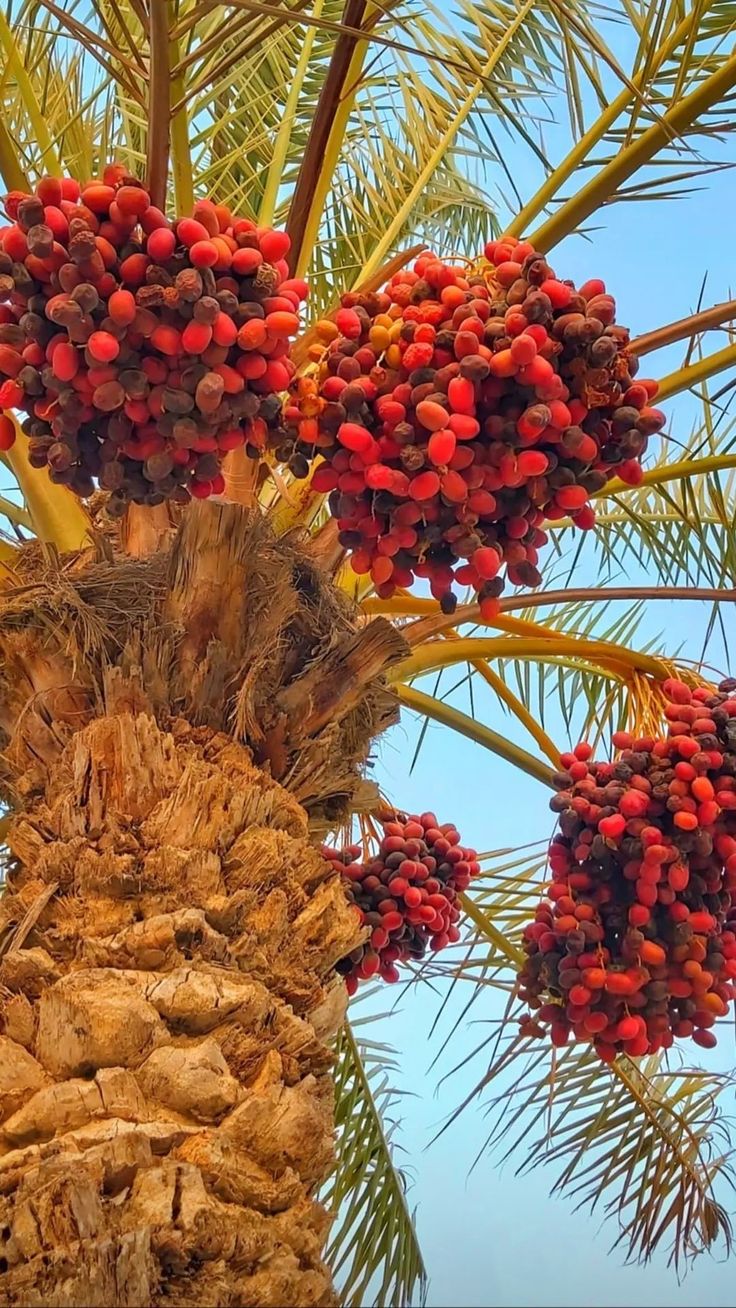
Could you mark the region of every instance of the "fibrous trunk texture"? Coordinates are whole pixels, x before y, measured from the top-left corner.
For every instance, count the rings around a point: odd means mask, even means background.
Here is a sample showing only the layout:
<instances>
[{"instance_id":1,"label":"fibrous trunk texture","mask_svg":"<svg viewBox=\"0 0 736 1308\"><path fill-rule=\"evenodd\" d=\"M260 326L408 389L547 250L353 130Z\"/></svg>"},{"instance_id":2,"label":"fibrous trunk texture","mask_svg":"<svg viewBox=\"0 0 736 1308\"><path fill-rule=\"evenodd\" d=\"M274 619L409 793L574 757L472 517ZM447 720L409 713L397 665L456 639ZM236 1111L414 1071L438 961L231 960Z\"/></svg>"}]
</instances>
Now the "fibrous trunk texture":
<instances>
[{"instance_id":1,"label":"fibrous trunk texture","mask_svg":"<svg viewBox=\"0 0 736 1308\"><path fill-rule=\"evenodd\" d=\"M336 1301L322 1254L329 1219L314 1197L332 1162L331 1039L344 1014L344 989L331 970L361 939L360 929L309 828L323 829L358 784L358 764L369 735L391 715L377 681L381 668L404 651L379 627L364 638L336 608L305 555L265 538L240 511L211 508L182 531L165 563L77 560L77 568L19 589L0 612L0 634L7 693L2 713L6 793L13 803L7 888L0 908L0 1304L25 1306L326 1305ZM291 571L268 604L252 575L266 566L263 549ZM131 567L139 569L122 613L115 610L115 585ZM247 555L255 537L261 545L259 562ZM340 755L339 730L349 743Z\"/></svg>"}]
</instances>

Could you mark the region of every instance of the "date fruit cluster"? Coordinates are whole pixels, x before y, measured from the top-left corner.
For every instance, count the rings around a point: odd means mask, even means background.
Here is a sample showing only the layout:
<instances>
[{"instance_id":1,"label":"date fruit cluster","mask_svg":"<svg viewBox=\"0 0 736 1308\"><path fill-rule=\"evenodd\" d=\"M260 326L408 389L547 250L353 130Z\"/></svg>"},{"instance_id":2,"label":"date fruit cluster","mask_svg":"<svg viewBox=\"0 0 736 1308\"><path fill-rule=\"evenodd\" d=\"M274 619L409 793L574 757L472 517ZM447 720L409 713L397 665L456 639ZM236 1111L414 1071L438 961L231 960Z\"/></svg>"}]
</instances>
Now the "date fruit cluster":
<instances>
[{"instance_id":1,"label":"date fruit cluster","mask_svg":"<svg viewBox=\"0 0 736 1308\"><path fill-rule=\"evenodd\" d=\"M559 830L549 849L550 885L523 937L526 959L520 974L521 995L532 1011L522 1024L529 1035L548 1036L560 1047L571 1039L592 1042L603 1060L610 1061L621 1051L636 1057L670 1047L676 1039L691 1038L704 1049L716 1045L715 1023L727 1015L736 993L736 702L734 681L723 682L718 692L673 680L666 681L668 736L637 738L620 731L612 739L619 752L613 762L596 762L587 743L564 755L551 808L559 814Z\"/></svg>"},{"instance_id":2,"label":"date fruit cluster","mask_svg":"<svg viewBox=\"0 0 736 1308\"><path fill-rule=\"evenodd\" d=\"M4 201L10 224L0 231L0 406L23 413L22 427L29 437L31 462L84 498L98 485L111 492L110 510L123 512L128 501L152 505L171 499L205 498L224 491L221 463L227 452L242 446L254 457L281 439L282 398L294 372L288 347L299 326L299 308L307 293L306 283L288 276L288 235L234 216L226 206L199 200L191 217L170 219L152 203L147 188L118 165L109 165L102 179L82 185L70 178L43 177L32 196L13 191ZM0 425L0 444L8 448L16 433L7 415Z\"/></svg>"},{"instance_id":3,"label":"date fruit cluster","mask_svg":"<svg viewBox=\"0 0 736 1308\"><path fill-rule=\"evenodd\" d=\"M384 835L374 857L361 862L362 847L356 844L341 850L325 847L323 853L339 871L362 924L371 928L369 940L336 965L352 995L360 982L377 975L388 984L399 980L398 962L420 961L428 951L437 952L459 939L459 918L458 893L464 891L480 870L475 851L461 846L459 833L452 824L439 824L434 813L428 812L416 817L397 813L383 822Z\"/></svg>"},{"instance_id":4,"label":"date fruit cluster","mask_svg":"<svg viewBox=\"0 0 736 1308\"><path fill-rule=\"evenodd\" d=\"M615 302L599 279L580 286L561 279L530 243L506 238L487 244L484 259L470 267L443 262L430 253L393 275L382 292L348 292L334 318L317 323L313 371L295 380L285 413L288 438L280 453L302 477L316 453L325 460L313 471L313 488L325 493L356 574L369 574L381 598L424 577L447 613L454 611L456 583L477 591L484 617L494 616L506 576L513 585L535 587L541 583L540 554L548 539L543 524L569 516L579 528L591 528L595 519L590 499L614 475L638 484L648 439L662 428L665 416L652 405L657 383L637 380L638 360L629 347L629 331L615 322Z\"/></svg>"}]
</instances>

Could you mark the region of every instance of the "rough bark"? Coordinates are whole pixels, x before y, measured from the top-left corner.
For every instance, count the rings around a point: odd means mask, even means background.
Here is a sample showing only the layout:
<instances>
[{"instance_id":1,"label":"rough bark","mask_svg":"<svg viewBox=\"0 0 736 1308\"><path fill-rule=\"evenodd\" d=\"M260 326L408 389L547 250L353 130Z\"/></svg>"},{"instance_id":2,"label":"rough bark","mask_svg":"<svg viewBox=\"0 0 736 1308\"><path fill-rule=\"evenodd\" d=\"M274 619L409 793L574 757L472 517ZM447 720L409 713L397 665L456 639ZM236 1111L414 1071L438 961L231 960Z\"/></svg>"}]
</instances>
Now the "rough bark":
<instances>
[{"instance_id":1,"label":"rough bark","mask_svg":"<svg viewBox=\"0 0 736 1308\"><path fill-rule=\"evenodd\" d=\"M333 1158L330 1059L325 1040L340 1017L339 995L323 985L333 966L360 938L356 922L322 859L307 838L307 814L286 790L254 766L247 751L220 733L178 722L164 732L149 713L120 712L97 717L72 736L49 771L49 785L11 829L8 840L15 863L2 911L5 925L20 924L39 899L44 902L30 933L19 945L14 939L0 961L1 1014L0 1303L18 1305L320 1305L334 1302L328 1274L320 1259L326 1217L311 1197Z\"/></svg>"},{"instance_id":2,"label":"rough bark","mask_svg":"<svg viewBox=\"0 0 736 1308\"><path fill-rule=\"evenodd\" d=\"M403 651L380 626L363 637L349 624L318 639L313 594L309 618L290 592L270 599L262 593L267 560L251 556L229 508L185 526L169 561L97 562L22 589L1 608L3 782L16 810L7 839L11 856L5 895L0 902L0 1305L124 1308L160 1304L252 1308L334 1304L335 1296L321 1256L329 1220L313 1196L332 1164L331 1038L344 1016L345 992L333 965L360 942L362 932L309 828L327 822L331 804L353 795L359 782L361 692L377 694L369 722L384 721L379 672ZM141 578L148 578L150 609L169 625L142 625ZM266 628L258 656L253 621L261 615ZM281 568L299 569L272 545ZM343 732L344 753L333 758L337 731ZM118 612L125 577L129 612ZM272 665L266 667L263 641L271 642ZM117 604L108 598L117 575Z\"/></svg>"}]
</instances>

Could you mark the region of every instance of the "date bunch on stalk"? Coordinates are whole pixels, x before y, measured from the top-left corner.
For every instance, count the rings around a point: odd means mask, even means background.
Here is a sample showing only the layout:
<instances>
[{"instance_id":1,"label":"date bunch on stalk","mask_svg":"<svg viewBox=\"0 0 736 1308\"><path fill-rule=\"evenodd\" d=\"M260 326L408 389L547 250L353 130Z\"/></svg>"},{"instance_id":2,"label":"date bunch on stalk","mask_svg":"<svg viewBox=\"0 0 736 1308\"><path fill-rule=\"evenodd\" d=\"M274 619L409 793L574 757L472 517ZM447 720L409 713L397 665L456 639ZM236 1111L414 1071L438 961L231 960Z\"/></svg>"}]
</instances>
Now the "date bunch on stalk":
<instances>
[{"instance_id":1,"label":"date bunch on stalk","mask_svg":"<svg viewBox=\"0 0 736 1308\"><path fill-rule=\"evenodd\" d=\"M535 587L541 583L540 559L547 540L544 523L570 517L581 530L595 525L591 497L614 476L638 485L648 439L664 427L664 415L652 405L658 384L638 378L639 360L630 348L629 330L616 322L615 301L598 278L579 286L560 277L528 241L490 241L479 261L452 263L425 252L412 267L395 272L381 292L346 292L337 313L317 324L312 370L295 379L285 414L288 440L280 455L299 462L303 473L316 453L324 459L313 473L312 486L325 494L356 573L369 576L383 598L423 577L447 614L455 611L457 586L473 588L487 620L495 615L505 576L513 585Z\"/></svg>"},{"instance_id":2,"label":"date bunch on stalk","mask_svg":"<svg viewBox=\"0 0 736 1308\"><path fill-rule=\"evenodd\" d=\"M617 753L612 761L595 761L587 743L562 756L552 808L559 816L559 829L548 851L551 880L533 920L522 933L526 958L520 973L520 992L531 1011L521 1024L526 1033L564 1046L570 1039L591 1042L605 1061L612 1061L620 1050L634 1057L670 1048L676 1040L690 1038L706 1049L716 1045L715 1022L729 1014L736 990L736 680L723 681L718 690L666 680L668 735L638 739L623 731L613 735Z\"/></svg>"},{"instance_id":3,"label":"date bunch on stalk","mask_svg":"<svg viewBox=\"0 0 736 1308\"><path fill-rule=\"evenodd\" d=\"M282 395L294 374L288 347L299 326L299 309L308 292L305 281L291 278L286 261L290 237L237 216L209 199L196 202L192 216L171 219L151 202L146 186L113 163L98 180L82 184L71 178L43 177L32 195L14 191L4 199L9 224L0 230L0 406L21 412L33 466L48 467L51 478L86 498L98 485L111 492L109 510L122 513L128 502L153 505L172 499L204 498L224 491L221 463L228 451L242 447L254 458L281 440ZM8 448L15 438L15 425L7 415L0 422L0 446Z\"/></svg>"},{"instance_id":4,"label":"date bunch on stalk","mask_svg":"<svg viewBox=\"0 0 736 1308\"><path fill-rule=\"evenodd\" d=\"M474 850L461 846L459 833L452 823L440 824L434 813L429 812L419 815L391 814L382 819L383 835L375 856L362 859L362 847L356 844L340 850L325 846L322 851L341 875L361 924L369 928L369 938L336 966L344 977L350 994L354 994L360 981L376 976L390 984L400 979L397 963L422 960L429 951L435 953L460 939L458 897L481 870Z\"/></svg>"}]
</instances>

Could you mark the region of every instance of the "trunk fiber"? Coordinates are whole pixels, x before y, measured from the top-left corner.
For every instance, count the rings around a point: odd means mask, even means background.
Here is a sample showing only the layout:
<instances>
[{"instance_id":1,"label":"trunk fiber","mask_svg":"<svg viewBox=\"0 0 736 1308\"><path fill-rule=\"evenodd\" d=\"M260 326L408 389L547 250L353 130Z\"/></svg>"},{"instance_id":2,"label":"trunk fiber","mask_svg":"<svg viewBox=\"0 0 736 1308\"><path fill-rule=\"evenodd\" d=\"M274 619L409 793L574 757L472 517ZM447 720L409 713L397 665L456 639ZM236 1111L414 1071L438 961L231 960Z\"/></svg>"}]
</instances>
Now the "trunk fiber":
<instances>
[{"instance_id":1,"label":"trunk fiber","mask_svg":"<svg viewBox=\"0 0 736 1308\"><path fill-rule=\"evenodd\" d=\"M195 509L172 545L146 560L83 556L1 597L3 785L14 812L7 838L10 854L0 926L0 1304L18 1306L124 1308L162 1304L260 1308L335 1304L336 1298L321 1255L330 1219L313 1196L333 1163L330 1041L344 1016L345 990L331 969L362 938L354 917L314 841L355 799L368 740L394 715L379 678L383 667L404 653L403 642L381 623L362 630L301 547L269 538L261 523L233 505Z\"/></svg>"}]
</instances>

